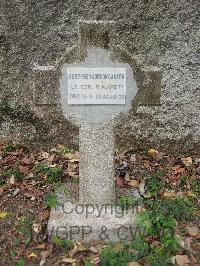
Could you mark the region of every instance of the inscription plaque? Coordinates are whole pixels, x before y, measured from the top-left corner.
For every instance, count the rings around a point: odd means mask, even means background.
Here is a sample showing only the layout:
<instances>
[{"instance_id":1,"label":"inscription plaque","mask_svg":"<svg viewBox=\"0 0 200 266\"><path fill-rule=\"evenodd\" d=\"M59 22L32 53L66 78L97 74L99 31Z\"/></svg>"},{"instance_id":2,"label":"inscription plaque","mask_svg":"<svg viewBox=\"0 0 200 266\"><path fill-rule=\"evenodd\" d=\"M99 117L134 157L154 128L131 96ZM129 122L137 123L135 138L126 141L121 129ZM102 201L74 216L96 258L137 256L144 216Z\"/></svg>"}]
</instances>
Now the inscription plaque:
<instances>
[{"instance_id":1,"label":"inscription plaque","mask_svg":"<svg viewBox=\"0 0 200 266\"><path fill-rule=\"evenodd\" d=\"M72 67L67 69L68 105L76 105L89 104L96 105L100 104L107 105L107 104L114 105L112 104L124 105L126 102L126 68L102 68Z\"/></svg>"}]
</instances>

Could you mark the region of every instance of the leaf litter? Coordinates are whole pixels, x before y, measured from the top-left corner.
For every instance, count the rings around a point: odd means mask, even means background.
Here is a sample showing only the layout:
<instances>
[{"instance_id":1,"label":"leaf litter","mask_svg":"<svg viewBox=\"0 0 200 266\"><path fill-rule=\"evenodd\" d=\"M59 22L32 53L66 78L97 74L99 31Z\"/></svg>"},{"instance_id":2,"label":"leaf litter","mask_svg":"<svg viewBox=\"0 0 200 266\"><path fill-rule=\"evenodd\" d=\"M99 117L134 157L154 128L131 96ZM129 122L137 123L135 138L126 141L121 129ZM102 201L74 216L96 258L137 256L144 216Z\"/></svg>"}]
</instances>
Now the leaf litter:
<instances>
[{"instance_id":1,"label":"leaf litter","mask_svg":"<svg viewBox=\"0 0 200 266\"><path fill-rule=\"evenodd\" d=\"M102 241L92 241L88 246L78 242L74 242L74 247L68 251L64 251L55 245L48 242L46 231L50 210L45 204L45 196L53 190L53 184L49 182L48 176L54 174L59 182L70 184L70 193L73 186L78 187L77 181L79 174L79 152L68 149L62 145L54 148L49 151L44 151L34 152L24 147L14 147L14 151L10 152L5 152L5 148L6 144L2 144L0 151L1 162L0 167L0 179L1 185L0 189L1 205L0 203L1 235L0 239L1 247L2 261L3 265L10 265L17 262L22 259L29 265L74 265L72 266L84 265L84 261L90 261L91 265L99 265L100 261L100 252L107 244ZM196 194L191 190L192 186L192 180L199 180L200 159L191 156L179 157L161 152L154 149L150 149L141 153L128 150L121 152L118 149L115 154L115 171L116 193L124 189L137 189L140 195L145 197L147 184L145 179L148 175L152 176L159 171L163 173L161 178L163 183L159 196L162 198L172 198L177 196L177 194L189 197L196 197ZM190 256L184 253L175 255L175 262L181 264L185 263L198 262L199 258L200 248L196 241L199 237L199 224L195 221L186 225L184 230L180 229L183 224L177 223L177 232L181 234L184 242L183 247L187 246L187 252L190 252ZM57 169L63 173L62 177L57 177L54 171L50 169ZM159 245L156 240L152 240L151 245ZM139 265L139 262L130 262L129 265ZM13 193L18 190L21 193ZM200 212L197 209L197 216Z\"/></svg>"}]
</instances>

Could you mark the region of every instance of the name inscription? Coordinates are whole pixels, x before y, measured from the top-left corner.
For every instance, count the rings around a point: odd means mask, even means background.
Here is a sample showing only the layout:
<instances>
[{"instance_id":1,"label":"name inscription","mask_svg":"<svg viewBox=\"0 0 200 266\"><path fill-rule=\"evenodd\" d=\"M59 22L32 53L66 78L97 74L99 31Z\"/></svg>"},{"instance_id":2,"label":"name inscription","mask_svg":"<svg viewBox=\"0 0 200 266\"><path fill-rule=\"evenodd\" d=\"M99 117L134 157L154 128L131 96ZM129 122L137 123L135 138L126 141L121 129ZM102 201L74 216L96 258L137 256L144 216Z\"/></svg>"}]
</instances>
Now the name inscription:
<instances>
[{"instance_id":1,"label":"name inscription","mask_svg":"<svg viewBox=\"0 0 200 266\"><path fill-rule=\"evenodd\" d=\"M79 68L67 68L68 88L68 105L93 104L115 104L124 105L126 100L126 68L86 68L83 67Z\"/></svg>"}]
</instances>

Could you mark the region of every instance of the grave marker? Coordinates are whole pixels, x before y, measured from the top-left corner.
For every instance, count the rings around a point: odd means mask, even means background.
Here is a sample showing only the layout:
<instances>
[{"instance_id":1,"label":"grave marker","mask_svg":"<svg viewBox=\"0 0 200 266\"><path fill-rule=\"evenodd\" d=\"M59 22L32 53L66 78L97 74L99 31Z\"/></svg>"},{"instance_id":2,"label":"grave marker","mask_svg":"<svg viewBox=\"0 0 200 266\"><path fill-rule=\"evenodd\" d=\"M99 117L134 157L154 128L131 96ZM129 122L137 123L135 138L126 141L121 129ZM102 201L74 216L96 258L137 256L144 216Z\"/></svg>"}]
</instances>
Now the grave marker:
<instances>
[{"instance_id":1,"label":"grave marker","mask_svg":"<svg viewBox=\"0 0 200 266\"><path fill-rule=\"evenodd\" d=\"M61 203L57 210L52 210L50 219L48 225L49 236L58 235L68 238L78 239L87 242L93 239L101 239L102 228L108 230L108 237L107 241L117 241L123 239L119 239L119 231L124 228L127 239L122 240L128 240L131 234L127 232L128 228L133 225L134 213L130 212L123 213L122 217L119 217L119 211L115 205L115 182L114 178L115 174L114 165L114 125L117 123L119 115L124 115L131 109L133 105L137 106L137 103L157 104L159 99L159 89L158 89L160 73L157 69L142 72L132 57L125 50L113 45L110 39L109 50L106 43L108 39L103 37L107 36L109 31L105 23L91 22L84 22L80 27L80 41L78 47L70 49L57 64L53 69L55 73L60 72L58 82L58 86L60 93L60 101L64 116L79 127L79 145L80 155L79 176L80 180L79 185L79 201L69 205L69 199ZM83 212L77 212L78 207L83 209ZM149 96L156 95L150 100ZM51 69L42 67L39 69ZM155 79L150 78L155 75Z\"/></svg>"}]
</instances>

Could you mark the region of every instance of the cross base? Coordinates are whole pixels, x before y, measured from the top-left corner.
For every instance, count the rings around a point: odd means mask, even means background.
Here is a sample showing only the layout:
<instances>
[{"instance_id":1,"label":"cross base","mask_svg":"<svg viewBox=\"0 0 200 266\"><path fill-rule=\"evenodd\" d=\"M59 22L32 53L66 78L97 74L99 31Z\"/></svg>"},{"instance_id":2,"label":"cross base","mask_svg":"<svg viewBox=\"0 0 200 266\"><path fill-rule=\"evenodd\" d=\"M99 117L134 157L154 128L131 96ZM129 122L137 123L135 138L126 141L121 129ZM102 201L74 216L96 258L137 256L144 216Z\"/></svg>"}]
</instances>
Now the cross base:
<instances>
[{"instance_id":1,"label":"cross base","mask_svg":"<svg viewBox=\"0 0 200 266\"><path fill-rule=\"evenodd\" d=\"M51 210L51 216L48 223L48 233L50 241L54 235L63 239L80 241L84 243L88 243L92 240L102 240L107 242L130 241L134 239L136 231L139 229L134 225L136 213L137 213L136 209L130 209L124 208L110 204L101 205L95 204L94 205L90 204L84 205L80 203L72 203L68 201L64 204L60 204L57 209Z\"/></svg>"}]
</instances>

